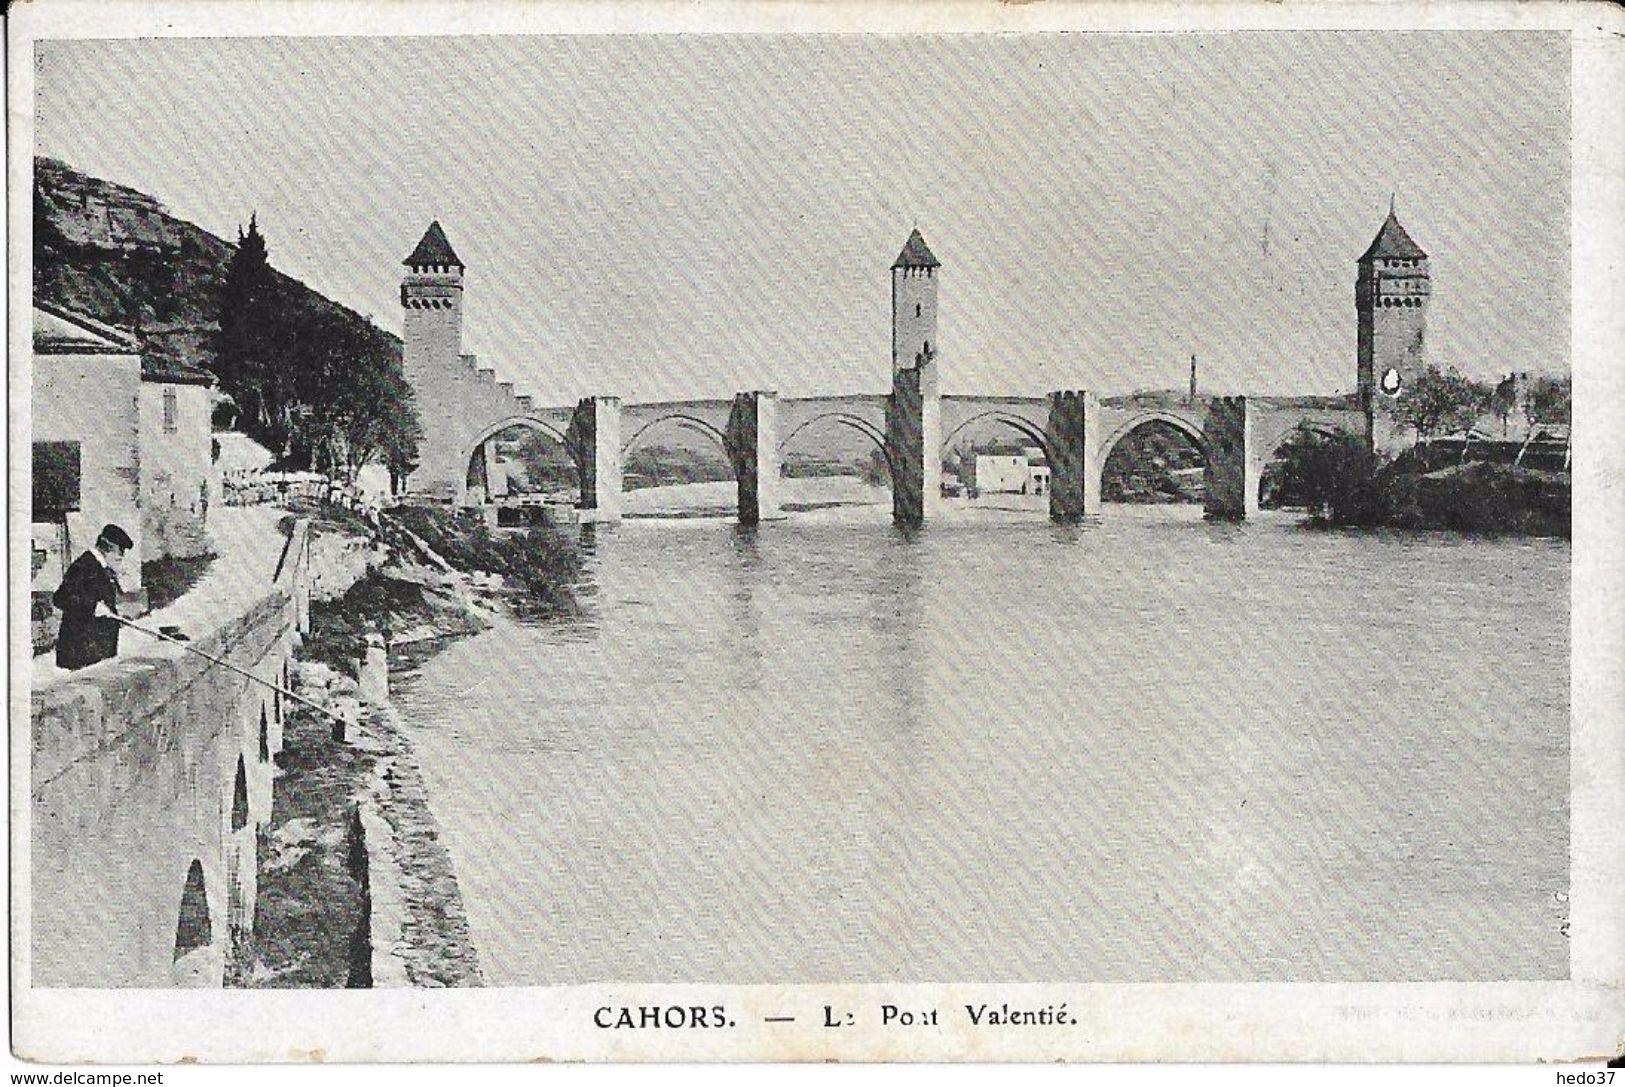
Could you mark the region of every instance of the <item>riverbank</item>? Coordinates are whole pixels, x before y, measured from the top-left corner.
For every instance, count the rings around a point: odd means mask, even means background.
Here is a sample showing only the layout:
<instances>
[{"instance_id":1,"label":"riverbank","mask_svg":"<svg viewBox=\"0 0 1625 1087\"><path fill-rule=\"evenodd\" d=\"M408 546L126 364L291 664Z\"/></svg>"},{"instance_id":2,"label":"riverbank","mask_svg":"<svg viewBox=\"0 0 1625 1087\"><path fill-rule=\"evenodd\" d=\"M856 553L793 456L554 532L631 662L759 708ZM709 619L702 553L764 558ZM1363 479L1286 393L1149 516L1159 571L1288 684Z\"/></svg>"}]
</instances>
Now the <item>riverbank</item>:
<instances>
[{"instance_id":1,"label":"riverbank","mask_svg":"<svg viewBox=\"0 0 1625 1087\"><path fill-rule=\"evenodd\" d=\"M389 673L411 669L453 641L486 628L499 613L532 615L571 607L569 585L580 565L574 546L554 530L493 534L475 519L433 509L403 508L386 512L375 524L343 510L327 508L311 512L317 531L370 542L377 560L340 598L311 603L311 632L299 649L291 680L296 692L351 722L340 735L332 718L293 702L285 720L272 815L259 842L259 888L253 944L236 981L249 987L469 986L483 983L452 861L443 844L411 742L390 706L362 704L360 679L370 634L386 638Z\"/></svg>"},{"instance_id":2,"label":"riverbank","mask_svg":"<svg viewBox=\"0 0 1625 1087\"><path fill-rule=\"evenodd\" d=\"M1419 471L1400 461L1372 474L1355 469L1333 478L1321 500L1309 504L1310 523L1322 526L1452 532L1476 536L1512 536L1572 538L1572 487L1570 473L1544 471L1486 462L1455 465L1431 471Z\"/></svg>"},{"instance_id":3,"label":"riverbank","mask_svg":"<svg viewBox=\"0 0 1625 1087\"><path fill-rule=\"evenodd\" d=\"M1276 498L1285 503L1306 508L1312 524L1330 527L1377 528L1447 531L1480 536L1516 536L1572 538L1572 479L1569 471L1534 468L1487 459L1439 464L1436 451L1417 446L1390 460L1372 451L1356 434L1322 435L1305 432L1295 436L1286 446L1276 478Z\"/></svg>"},{"instance_id":4,"label":"riverbank","mask_svg":"<svg viewBox=\"0 0 1625 1087\"><path fill-rule=\"evenodd\" d=\"M1472 534L1572 537L1572 485L1569 473L1537 470L1487 462L1474 462L1423 473L1397 471L1383 481L1382 523L1393 527L1448 530Z\"/></svg>"}]
</instances>

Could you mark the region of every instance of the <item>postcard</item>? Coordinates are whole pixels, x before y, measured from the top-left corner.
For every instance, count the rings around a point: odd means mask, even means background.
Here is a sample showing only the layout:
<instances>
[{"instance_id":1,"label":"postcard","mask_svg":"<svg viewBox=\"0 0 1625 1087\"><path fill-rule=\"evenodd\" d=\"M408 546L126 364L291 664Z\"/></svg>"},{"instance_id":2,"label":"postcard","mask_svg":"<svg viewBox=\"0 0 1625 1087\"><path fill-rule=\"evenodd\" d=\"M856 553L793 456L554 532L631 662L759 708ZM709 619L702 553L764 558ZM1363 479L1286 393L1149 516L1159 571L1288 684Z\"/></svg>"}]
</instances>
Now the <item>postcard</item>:
<instances>
[{"instance_id":1,"label":"postcard","mask_svg":"<svg viewBox=\"0 0 1625 1087\"><path fill-rule=\"evenodd\" d=\"M1625 18L1606 5L126 4L37 0L10 13L11 934L14 1052L27 1061L1606 1061L1625 1038L1621 449Z\"/></svg>"}]
</instances>

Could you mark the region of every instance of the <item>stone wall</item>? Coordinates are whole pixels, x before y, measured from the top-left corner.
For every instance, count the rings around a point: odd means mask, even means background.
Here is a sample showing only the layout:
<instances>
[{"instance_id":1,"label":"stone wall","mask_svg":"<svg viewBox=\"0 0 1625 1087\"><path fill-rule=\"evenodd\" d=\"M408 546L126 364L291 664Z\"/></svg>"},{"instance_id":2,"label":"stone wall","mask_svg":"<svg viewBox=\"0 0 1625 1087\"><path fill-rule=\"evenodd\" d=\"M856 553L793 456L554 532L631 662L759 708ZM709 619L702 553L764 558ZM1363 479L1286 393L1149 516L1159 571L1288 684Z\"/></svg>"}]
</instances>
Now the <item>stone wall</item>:
<instances>
[{"instance_id":1,"label":"stone wall","mask_svg":"<svg viewBox=\"0 0 1625 1087\"><path fill-rule=\"evenodd\" d=\"M273 757L280 748L283 705L272 691L190 654L179 657L117 660L35 692L32 702L32 979L35 986L162 987L183 984L220 984L232 943L252 923L257 828L270 815ZM196 648L278 683L293 646L293 597L284 590L272 594L198 644ZM189 884L202 893L202 913L182 922Z\"/></svg>"},{"instance_id":2,"label":"stone wall","mask_svg":"<svg viewBox=\"0 0 1625 1087\"><path fill-rule=\"evenodd\" d=\"M30 796L30 981L38 987L162 987L223 984L233 966L233 951L253 926L259 827L268 821L287 700L270 688L188 653L112 660L48 684L32 693ZM262 597L192 646L271 683L286 687L300 631L308 628L308 607L315 572L322 570L323 592L339 592L346 573L366 568L353 550L309 533L308 521L298 523L276 578Z\"/></svg>"},{"instance_id":3,"label":"stone wall","mask_svg":"<svg viewBox=\"0 0 1625 1087\"><path fill-rule=\"evenodd\" d=\"M220 488L212 481L210 394L205 385L145 380L141 384L139 398L141 446L141 527L145 559L200 556L213 551L208 529L209 506ZM172 398L172 406L166 413L165 398Z\"/></svg>"}]
</instances>

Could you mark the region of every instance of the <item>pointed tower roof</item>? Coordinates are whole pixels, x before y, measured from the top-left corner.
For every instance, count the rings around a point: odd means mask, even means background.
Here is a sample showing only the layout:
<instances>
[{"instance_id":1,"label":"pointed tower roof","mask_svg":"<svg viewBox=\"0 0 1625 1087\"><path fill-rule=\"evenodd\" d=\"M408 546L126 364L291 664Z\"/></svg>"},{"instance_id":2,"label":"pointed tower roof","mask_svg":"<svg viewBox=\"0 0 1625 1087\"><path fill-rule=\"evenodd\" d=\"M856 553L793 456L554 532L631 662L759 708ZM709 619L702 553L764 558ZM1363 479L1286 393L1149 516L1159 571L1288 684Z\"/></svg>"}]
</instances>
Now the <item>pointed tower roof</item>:
<instances>
[{"instance_id":1,"label":"pointed tower roof","mask_svg":"<svg viewBox=\"0 0 1625 1087\"><path fill-rule=\"evenodd\" d=\"M1392 201L1389 213L1372 243L1359 259L1362 263L1377 259L1424 259L1428 256L1414 241L1399 222Z\"/></svg>"},{"instance_id":2,"label":"pointed tower roof","mask_svg":"<svg viewBox=\"0 0 1625 1087\"><path fill-rule=\"evenodd\" d=\"M905 245L891 268L930 268L941 267L940 263L931 251L917 228L911 232Z\"/></svg>"},{"instance_id":3,"label":"pointed tower roof","mask_svg":"<svg viewBox=\"0 0 1625 1087\"><path fill-rule=\"evenodd\" d=\"M422 238L413 251L402 263L409 266L448 265L463 269L464 265L451 246L439 222L435 220L430 225Z\"/></svg>"}]
</instances>

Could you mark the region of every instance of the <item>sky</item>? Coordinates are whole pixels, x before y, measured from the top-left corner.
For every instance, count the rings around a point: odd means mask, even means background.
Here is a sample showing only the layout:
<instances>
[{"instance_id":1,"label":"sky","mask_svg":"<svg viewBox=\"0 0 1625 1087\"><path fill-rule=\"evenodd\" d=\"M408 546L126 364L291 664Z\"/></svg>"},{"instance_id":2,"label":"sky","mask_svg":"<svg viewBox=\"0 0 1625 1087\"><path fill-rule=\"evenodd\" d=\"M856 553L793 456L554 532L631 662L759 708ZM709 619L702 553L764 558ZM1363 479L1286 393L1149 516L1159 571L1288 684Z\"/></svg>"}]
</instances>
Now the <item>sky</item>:
<instances>
[{"instance_id":1,"label":"sky","mask_svg":"<svg viewBox=\"0 0 1625 1087\"><path fill-rule=\"evenodd\" d=\"M1482 378L1570 366L1569 42L1563 33L1278 33L815 36L693 35L43 41L36 49L36 152L159 198L172 213L229 239L255 212L275 266L399 333L401 260L436 218L466 264L464 348L548 404L597 393L637 400L722 396L753 387L794 395L886 390L889 383L889 266L916 225L942 263L939 334L944 392L1035 395L1067 387L1111 393L1184 386L1195 353L1204 390L1261 395L1352 391L1355 372L1354 267L1395 199L1402 223L1433 260L1428 358Z\"/></svg>"}]
</instances>

